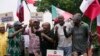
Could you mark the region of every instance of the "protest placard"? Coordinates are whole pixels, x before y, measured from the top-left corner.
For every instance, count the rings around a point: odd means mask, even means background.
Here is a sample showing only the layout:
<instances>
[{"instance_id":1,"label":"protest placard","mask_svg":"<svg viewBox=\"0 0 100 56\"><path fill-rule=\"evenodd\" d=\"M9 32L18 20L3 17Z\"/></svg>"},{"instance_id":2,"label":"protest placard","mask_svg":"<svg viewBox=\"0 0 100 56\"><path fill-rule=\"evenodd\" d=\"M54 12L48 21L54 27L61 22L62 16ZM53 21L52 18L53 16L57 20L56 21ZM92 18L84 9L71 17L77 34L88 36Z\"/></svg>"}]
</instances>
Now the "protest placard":
<instances>
[{"instance_id":1,"label":"protest placard","mask_svg":"<svg viewBox=\"0 0 100 56\"><path fill-rule=\"evenodd\" d=\"M47 50L47 56L63 56L64 55L63 50Z\"/></svg>"},{"instance_id":2,"label":"protest placard","mask_svg":"<svg viewBox=\"0 0 100 56\"><path fill-rule=\"evenodd\" d=\"M6 12L8 13L4 13L0 14L0 22L9 22L14 20L13 17L13 13L11 12Z\"/></svg>"},{"instance_id":3,"label":"protest placard","mask_svg":"<svg viewBox=\"0 0 100 56\"><path fill-rule=\"evenodd\" d=\"M31 18L33 19L37 19L41 21L43 20L43 12L33 12L35 13L31 13Z\"/></svg>"}]
</instances>

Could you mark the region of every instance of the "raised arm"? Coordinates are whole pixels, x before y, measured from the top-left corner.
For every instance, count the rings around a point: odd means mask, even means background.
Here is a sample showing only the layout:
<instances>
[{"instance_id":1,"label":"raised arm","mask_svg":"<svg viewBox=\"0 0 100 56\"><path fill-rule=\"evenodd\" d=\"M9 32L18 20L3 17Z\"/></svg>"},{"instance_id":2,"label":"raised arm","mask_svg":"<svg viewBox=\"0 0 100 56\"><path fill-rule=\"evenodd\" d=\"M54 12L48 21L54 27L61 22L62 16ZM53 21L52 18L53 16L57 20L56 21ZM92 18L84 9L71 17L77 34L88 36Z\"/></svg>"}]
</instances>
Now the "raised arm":
<instances>
[{"instance_id":1,"label":"raised arm","mask_svg":"<svg viewBox=\"0 0 100 56\"><path fill-rule=\"evenodd\" d=\"M69 32L66 31L66 26L64 26L63 29L65 37L67 38L72 35L72 28L69 29Z\"/></svg>"},{"instance_id":2,"label":"raised arm","mask_svg":"<svg viewBox=\"0 0 100 56\"><path fill-rule=\"evenodd\" d=\"M48 36L44 33L41 33L42 38L43 37L52 43L54 43L54 40L52 39L53 37L52 38Z\"/></svg>"},{"instance_id":3,"label":"raised arm","mask_svg":"<svg viewBox=\"0 0 100 56\"><path fill-rule=\"evenodd\" d=\"M12 37L16 36L16 34L17 34L23 30L24 29L19 29L19 30L13 33L9 33L8 38L14 38Z\"/></svg>"},{"instance_id":4,"label":"raised arm","mask_svg":"<svg viewBox=\"0 0 100 56\"><path fill-rule=\"evenodd\" d=\"M20 29L17 31L13 32L9 32L8 39L9 37L9 39L14 37L14 35L15 37L17 33L18 35L18 33L23 31L26 27L25 25L24 27Z\"/></svg>"}]
</instances>

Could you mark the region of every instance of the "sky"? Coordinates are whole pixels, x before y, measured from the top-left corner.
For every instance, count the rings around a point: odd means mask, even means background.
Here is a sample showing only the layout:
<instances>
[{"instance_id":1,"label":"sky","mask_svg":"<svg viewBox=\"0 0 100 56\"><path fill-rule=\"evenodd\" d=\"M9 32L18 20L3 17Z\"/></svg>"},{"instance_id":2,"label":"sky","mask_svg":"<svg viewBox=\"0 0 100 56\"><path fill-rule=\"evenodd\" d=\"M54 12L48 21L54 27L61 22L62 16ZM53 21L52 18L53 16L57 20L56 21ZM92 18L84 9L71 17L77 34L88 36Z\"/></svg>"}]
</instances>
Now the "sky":
<instances>
[{"instance_id":1,"label":"sky","mask_svg":"<svg viewBox=\"0 0 100 56\"><path fill-rule=\"evenodd\" d=\"M18 19L16 15L17 8L18 6L18 2L17 4L18 0L8 0L10 1L6 0L0 0L0 14L9 12L13 12L14 20L14 21L18 21ZM30 23L27 21L29 21L31 17L30 18L30 13L27 7L25 2L23 2L24 8L24 14L25 12L24 17L24 22L22 23L26 24ZM44 11L43 20L41 23L41 24L45 22L50 22L51 26L52 24L52 17L50 12L48 11L46 11L45 13ZM31 4L28 4L28 6L31 11L32 12L36 12L37 7L35 7ZM12 23L12 22L11 21L11 23Z\"/></svg>"},{"instance_id":2,"label":"sky","mask_svg":"<svg viewBox=\"0 0 100 56\"><path fill-rule=\"evenodd\" d=\"M9 3L8 0L0 0L0 13L3 13L11 11L15 11L16 9L17 4L17 0L9 0Z\"/></svg>"}]
</instances>

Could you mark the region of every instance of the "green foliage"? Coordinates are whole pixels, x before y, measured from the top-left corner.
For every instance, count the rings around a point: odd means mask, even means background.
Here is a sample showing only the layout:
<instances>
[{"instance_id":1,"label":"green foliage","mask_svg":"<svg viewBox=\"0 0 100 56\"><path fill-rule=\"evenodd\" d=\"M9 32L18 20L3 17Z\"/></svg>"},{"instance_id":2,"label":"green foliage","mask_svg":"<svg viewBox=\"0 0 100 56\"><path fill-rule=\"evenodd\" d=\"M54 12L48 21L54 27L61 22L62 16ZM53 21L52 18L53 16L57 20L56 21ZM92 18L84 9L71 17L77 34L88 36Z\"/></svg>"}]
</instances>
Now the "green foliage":
<instances>
[{"instance_id":1,"label":"green foliage","mask_svg":"<svg viewBox=\"0 0 100 56\"><path fill-rule=\"evenodd\" d=\"M47 9L51 11L51 5L53 5L62 9L66 11L68 11L72 13L80 12L79 7L82 1L83 0L42 0L42 1L38 3L38 9L36 10L40 11L44 11L47 10Z\"/></svg>"},{"instance_id":2,"label":"green foliage","mask_svg":"<svg viewBox=\"0 0 100 56\"><path fill-rule=\"evenodd\" d=\"M37 5L38 7L37 11L42 11L43 12L51 7L51 5L50 7L51 1L49 0L43 0L37 3L39 4Z\"/></svg>"}]
</instances>

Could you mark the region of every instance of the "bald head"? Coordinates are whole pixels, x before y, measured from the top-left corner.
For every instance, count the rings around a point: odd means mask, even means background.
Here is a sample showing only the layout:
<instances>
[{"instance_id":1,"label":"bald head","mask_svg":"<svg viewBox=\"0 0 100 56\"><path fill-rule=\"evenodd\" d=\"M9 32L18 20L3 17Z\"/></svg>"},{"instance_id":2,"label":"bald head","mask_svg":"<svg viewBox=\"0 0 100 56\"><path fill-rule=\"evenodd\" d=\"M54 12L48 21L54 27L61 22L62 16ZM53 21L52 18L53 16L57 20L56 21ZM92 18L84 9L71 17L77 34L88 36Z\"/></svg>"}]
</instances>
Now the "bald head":
<instances>
[{"instance_id":1,"label":"bald head","mask_svg":"<svg viewBox=\"0 0 100 56\"><path fill-rule=\"evenodd\" d=\"M51 28L50 23L46 22L42 24L43 29L46 30L50 30L50 26Z\"/></svg>"},{"instance_id":2,"label":"bald head","mask_svg":"<svg viewBox=\"0 0 100 56\"><path fill-rule=\"evenodd\" d=\"M58 19L60 21L64 21L64 17L63 16L59 16Z\"/></svg>"},{"instance_id":3,"label":"bald head","mask_svg":"<svg viewBox=\"0 0 100 56\"><path fill-rule=\"evenodd\" d=\"M48 22L46 22L41 25L46 25L50 26L50 23Z\"/></svg>"},{"instance_id":4,"label":"bald head","mask_svg":"<svg viewBox=\"0 0 100 56\"><path fill-rule=\"evenodd\" d=\"M73 20L81 20L82 15L80 13L76 13L73 17Z\"/></svg>"},{"instance_id":5,"label":"bald head","mask_svg":"<svg viewBox=\"0 0 100 56\"><path fill-rule=\"evenodd\" d=\"M63 25L64 23L64 17L63 16L59 16L58 19L60 25Z\"/></svg>"},{"instance_id":6,"label":"bald head","mask_svg":"<svg viewBox=\"0 0 100 56\"><path fill-rule=\"evenodd\" d=\"M59 16L58 19L64 19L64 17L63 16Z\"/></svg>"},{"instance_id":7,"label":"bald head","mask_svg":"<svg viewBox=\"0 0 100 56\"><path fill-rule=\"evenodd\" d=\"M79 13L77 13L72 17L74 18L72 18L75 25L79 25L81 21L82 17L83 16Z\"/></svg>"}]
</instances>

